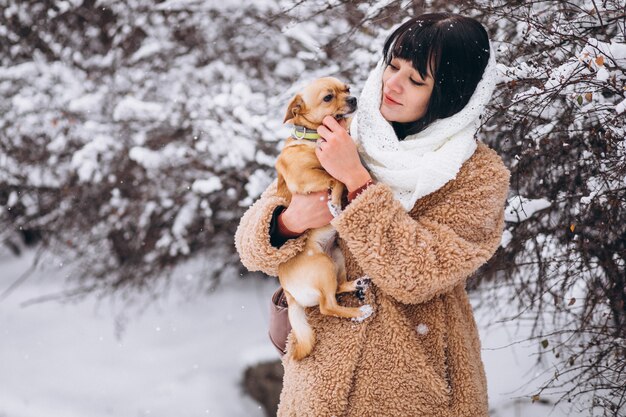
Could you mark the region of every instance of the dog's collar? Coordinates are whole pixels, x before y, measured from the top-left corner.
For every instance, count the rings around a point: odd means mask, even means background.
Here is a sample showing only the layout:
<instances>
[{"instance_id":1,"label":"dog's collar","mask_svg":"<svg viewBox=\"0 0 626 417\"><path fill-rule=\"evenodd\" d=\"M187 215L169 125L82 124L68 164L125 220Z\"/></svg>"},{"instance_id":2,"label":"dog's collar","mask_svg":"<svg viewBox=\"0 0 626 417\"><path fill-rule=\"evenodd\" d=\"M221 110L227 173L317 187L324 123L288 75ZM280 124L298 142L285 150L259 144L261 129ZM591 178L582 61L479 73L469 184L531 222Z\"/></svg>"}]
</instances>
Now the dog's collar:
<instances>
[{"instance_id":1,"label":"dog's collar","mask_svg":"<svg viewBox=\"0 0 626 417\"><path fill-rule=\"evenodd\" d=\"M295 139L303 139L308 140L315 141L321 137L316 130L309 129L303 126L293 125L292 124L291 137Z\"/></svg>"}]
</instances>

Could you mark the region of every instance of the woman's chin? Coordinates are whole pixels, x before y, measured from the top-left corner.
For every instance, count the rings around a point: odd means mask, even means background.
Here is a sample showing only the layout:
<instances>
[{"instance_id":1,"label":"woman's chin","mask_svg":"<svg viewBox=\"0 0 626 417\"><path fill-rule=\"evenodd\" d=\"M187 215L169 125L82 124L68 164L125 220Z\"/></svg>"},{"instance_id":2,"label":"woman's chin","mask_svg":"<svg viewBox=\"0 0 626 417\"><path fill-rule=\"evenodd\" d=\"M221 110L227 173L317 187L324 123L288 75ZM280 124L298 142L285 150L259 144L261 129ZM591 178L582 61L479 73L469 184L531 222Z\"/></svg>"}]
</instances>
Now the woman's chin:
<instances>
[{"instance_id":1,"label":"woman's chin","mask_svg":"<svg viewBox=\"0 0 626 417\"><path fill-rule=\"evenodd\" d=\"M384 119L389 122L404 123L408 123L413 122L417 120L422 116L417 117L417 116L402 114L402 113L388 107L383 103L380 108L380 112Z\"/></svg>"},{"instance_id":2,"label":"woman's chin","mask_svg":"<svg viewBox=\"0 0 626 417\"><path fill-rule=\"evenodd\" d=\"M382 104L380 108L380 112L384 119L388 121L389 122L393 122L397 121L398 115L394 113L396 112L391 111L388 107L383 104Z\"/></svg>"}]
</instances>

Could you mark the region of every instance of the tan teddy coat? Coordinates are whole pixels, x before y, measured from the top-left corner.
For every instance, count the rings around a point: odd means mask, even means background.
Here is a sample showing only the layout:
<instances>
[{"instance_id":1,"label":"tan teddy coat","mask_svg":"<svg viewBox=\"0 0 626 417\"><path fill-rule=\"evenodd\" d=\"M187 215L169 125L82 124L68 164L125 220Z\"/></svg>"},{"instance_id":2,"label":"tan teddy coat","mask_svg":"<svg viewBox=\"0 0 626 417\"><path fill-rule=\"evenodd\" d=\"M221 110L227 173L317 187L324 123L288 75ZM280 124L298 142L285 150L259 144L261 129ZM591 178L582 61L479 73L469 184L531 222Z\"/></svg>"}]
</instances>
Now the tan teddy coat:
<instances>
[{"instance_id":1,"label":"tan teddy coat","mask_svg":"<svg viewBox=\"0 0 626 417\"><path fill-rule=\"evenodd\" d=\"M308 319L316 333L317 342L310 356L299 362L290 358L291 334L283 361L285 371L278 416L343 417L481 417L488 416L487 386L477 329L465 288L466 279L493 255L499 245L504 224L504 206L508 191L510 174L499 155L479 141L476 151L464 164L456 177L437 191L418 200L409 214L404 210L387 185L380 183L371 186L349 204L343 212L331 222L339 233L339 244L345 255L349 281L367 274L373 280L364 300L374 308L374 314L361 323L339 318L320 315L318 307L307 308ZM251 271L260 271L276 277L278 265L301 251L308 233L288 241L278 249L269 244L269 223L274 209L286 202L275 195L275 181L243 215L235 237L235 244L244 265ZM353 294L340 297L340 304L354 306L361 304Z\"/></svg>"}]
</instances>

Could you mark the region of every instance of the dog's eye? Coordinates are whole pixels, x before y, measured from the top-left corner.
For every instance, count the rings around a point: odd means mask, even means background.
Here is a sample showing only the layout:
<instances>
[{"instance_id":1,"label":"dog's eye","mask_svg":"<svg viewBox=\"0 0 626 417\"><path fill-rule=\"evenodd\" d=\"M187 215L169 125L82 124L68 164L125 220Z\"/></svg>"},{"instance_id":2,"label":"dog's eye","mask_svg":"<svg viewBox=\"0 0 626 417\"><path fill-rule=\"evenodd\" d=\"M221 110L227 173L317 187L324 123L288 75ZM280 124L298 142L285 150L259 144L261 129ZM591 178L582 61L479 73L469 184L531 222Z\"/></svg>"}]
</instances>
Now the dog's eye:
<instances>
[{"instance_id":1,"label":"dog's eye","mask_svg":"<svg viewBox=\"0 0 626 417\"><path fill-rule=\"evenodd\" d=\"M329 94L327 95L322 99L326 102L330 102L333 98L333 95L331 94Z\"/></svg>"}]
</instances>

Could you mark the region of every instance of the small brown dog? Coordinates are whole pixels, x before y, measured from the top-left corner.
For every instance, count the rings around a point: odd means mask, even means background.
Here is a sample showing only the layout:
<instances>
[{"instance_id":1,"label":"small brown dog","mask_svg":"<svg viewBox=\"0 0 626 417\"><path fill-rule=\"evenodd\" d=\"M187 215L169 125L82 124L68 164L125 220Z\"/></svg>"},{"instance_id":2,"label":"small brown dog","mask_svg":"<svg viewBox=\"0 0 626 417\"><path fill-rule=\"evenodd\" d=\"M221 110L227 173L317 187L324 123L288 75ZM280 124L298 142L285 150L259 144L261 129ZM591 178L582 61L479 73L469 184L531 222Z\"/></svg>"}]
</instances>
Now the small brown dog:
<instances>
[{"instance_id":1,"label":"small brown dog","mask_svg":"<svg viewBox=\"0 0 626 417\"><path fill-rule=\"evenodd\" d=\"M361 321L371 314L371 306L365 305L359 308L339 306L335 294L355 291L363 292L368 280L362 279L347 282L344 256L335 244L336 231L330 224L321 228L311 230L303 251L278 267L279 282L285 293L288 304L288 316L295 336L293 352L293 358L299 360L309 355L315 342L315 336L306 318L305 307L319 306L321 313ZM336 212L341 211L341 199L345 186L327 173L320 164L315 152L318 127L328 114L339 120L356 110L356 98L349 95L349 86L334 78L326 77L315 80L291 100L284 121L294 125L293 130L276 162L276 168L278 172L277 194L291 201L292 193L307 193L330 190L329 209Z\"/></svg>"}]
</instances>

